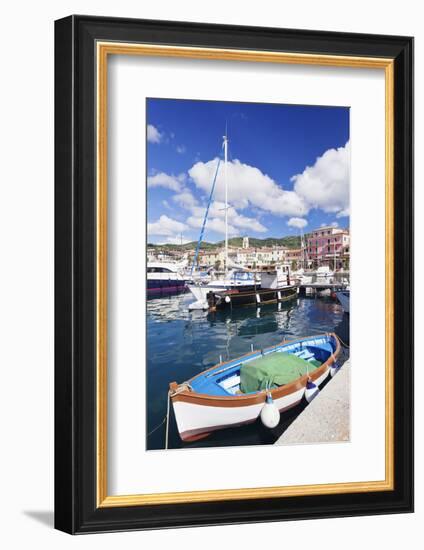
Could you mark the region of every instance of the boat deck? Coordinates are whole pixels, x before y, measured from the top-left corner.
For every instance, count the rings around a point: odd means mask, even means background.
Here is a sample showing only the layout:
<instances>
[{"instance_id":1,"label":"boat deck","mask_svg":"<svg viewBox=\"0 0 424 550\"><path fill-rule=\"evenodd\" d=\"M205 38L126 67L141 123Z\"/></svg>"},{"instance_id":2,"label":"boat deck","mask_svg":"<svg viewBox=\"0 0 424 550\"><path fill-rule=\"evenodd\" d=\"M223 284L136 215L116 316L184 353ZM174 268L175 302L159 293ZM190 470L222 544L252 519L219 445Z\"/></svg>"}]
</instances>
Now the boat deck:
<instances>
[{"instance_id":1,"label":"boat deck","mask_svg":"<svg viewBox=\"0 0 424 550\"><path fill-rule=\"evenodd\" d=\"M194 378L191 382L192 388L196 393L219 396L223 396L255 393L261 389L249 390L241 387L240 371L242 367L251 366L256 370L271 371L277 373L278 385L287 384L313 371L321 365L333 351L330 344L322 342L314 340L305 341L303 347L300 343L280 346L264 353L258 352L249 355L244 359L233 360L224 366L220 365L212 370Z\"/></svg>"}]
</instances>

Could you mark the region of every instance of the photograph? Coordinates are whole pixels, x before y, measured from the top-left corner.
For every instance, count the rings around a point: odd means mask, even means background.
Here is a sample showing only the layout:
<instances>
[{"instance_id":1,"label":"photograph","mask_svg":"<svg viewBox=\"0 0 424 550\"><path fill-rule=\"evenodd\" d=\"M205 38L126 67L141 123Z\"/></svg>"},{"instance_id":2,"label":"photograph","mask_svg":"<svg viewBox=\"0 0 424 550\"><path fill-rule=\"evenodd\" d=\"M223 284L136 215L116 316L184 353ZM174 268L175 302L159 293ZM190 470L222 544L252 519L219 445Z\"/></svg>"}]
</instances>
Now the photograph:
<instances>
[{"instance_id":1,"label":"photograph","mask_svg":"<svg viewBox=\"0 0 424 550\"><path fill-rule=\"evenodd\" d=\"M350 105L301 105L147 97L146 102L146 181L139 184L146 187L147 237L146 250L146 450L157 450L256 445L289 445L346 442L350 440L350 413L355 397L350 390L349 324L351 243L350 226Z\"/></svg>"},{"instance_id":2,"label":"photograph","mask_svg":"<svg viewBox=\"0 0 424 550\"><path fill-rule=\"evenodd\" d=\"M164 17L142 18L69 14L55 20L54 275L54 529L73 534L134 531L224 526L263 523L264 534L283 520L285 532L311 519L321 532L314 540L329 546L328 521L335 541L345 540L346 521L366 522L370 529L387 514L402 514L414 511L414 290L413 163L414 24L388 26L379 9L364 24L363 9L340 15L334 26L303 9L298 19L279 18L257 9L250 24L235 9L227 19L228 6L212 21L197 22L195 9L184 14L180 5ZM402 534L410 516L393 529L392 518L382 531ZM19 206L34 211L34 201L25 201L19 193ZM15 254L30 262L21 245ZM28 361L36 380L42 372ZM27 178L38 197L41 188ZM22 227L25 244L32 234Z\"/></svg>"}]
</instances>

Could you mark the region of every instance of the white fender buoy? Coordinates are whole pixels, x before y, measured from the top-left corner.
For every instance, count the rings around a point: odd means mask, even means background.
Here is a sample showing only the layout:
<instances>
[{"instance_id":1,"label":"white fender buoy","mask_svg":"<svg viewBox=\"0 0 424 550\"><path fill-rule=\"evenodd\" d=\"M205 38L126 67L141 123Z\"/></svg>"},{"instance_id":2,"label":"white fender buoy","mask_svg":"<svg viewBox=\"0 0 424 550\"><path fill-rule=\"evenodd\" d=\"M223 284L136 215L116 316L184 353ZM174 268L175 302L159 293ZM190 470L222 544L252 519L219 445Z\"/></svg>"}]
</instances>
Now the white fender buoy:
<instances>
[{"instance_id":1,"label":"white fender buoy","mask_svg":"<svg viewBox=\"0 0 424 550\"><path fill-rule=\"evenodd\" d=\"M305 398L308 403L309 403L318 395L319 391L319 389L316 384L309 379L307 382L305 390Z\"/></svg>"},{"instance_id":2,"label":"white fender buoy","mask_svg":"<svg viewBox=\"0 0 424 550\"><path fill-rule=\"evenodd\" d=\"M256 294L256 299L257 303L260 303L261 301L259 293Z\"/></svg>"},{"instance_id":3,"label":"white fender buoy","mask_svg":"<svg viewBox=\"0 0 424 550\"><path fill-rule=\"evenodd\" d=\"M277 292L278 300L279 300L283 299L281 297L281 291L279 291Z\"/></svg>"},{"instance_id":4,"label":"white fender buoy","mask_svg":"<svg viewBox=\"0 0 424 550\"><path fill-rule=\"evenodd\" d=\"M330 376L332 377L337 373L340 368L340 366L336 361L331 365L330 370Z\"/></svg>"},{"instance_id":5,"label":"white fender buoy","mask_svg":"<svg viewBox=\"0 0 424 550\"><path fill-rule=\"evenodd\" d=\"M232 302L231 301L231 298L228 296L225 297L225 302L228 303Z\"/></svg>"},{"instance_id":6,"label":"white fender buoy","mask_svg":"<svg viewBox=\"0 0 424 550\"><path fill-rule=\"evenodd\" d=\"M278 425L280 418L280 413L272 398L271 394L267 392L266 400L261 410L260 417L262 422L264 426L271 429L274 428Z\"/></svg>"}]
</instances>

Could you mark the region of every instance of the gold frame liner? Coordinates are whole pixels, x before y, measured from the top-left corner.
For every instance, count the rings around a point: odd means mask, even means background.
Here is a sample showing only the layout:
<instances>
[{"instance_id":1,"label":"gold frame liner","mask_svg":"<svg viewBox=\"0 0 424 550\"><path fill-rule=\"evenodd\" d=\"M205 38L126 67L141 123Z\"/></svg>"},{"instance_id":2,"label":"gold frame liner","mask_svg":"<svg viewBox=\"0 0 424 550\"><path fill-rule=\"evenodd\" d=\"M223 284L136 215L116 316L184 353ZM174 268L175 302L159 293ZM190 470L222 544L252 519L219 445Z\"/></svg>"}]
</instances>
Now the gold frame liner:
<instances>
[{"instance_id":1,"label":"gold frame liner","mask_svg":"<svg viewBox=\"0 0 424 550\"><path fill-rule=\"evenodd\" d=\"M97 507L112 507L265 498L394 490L394 407L393 403L394 311L394 145L393 133L394 101L394 60L389 58L379 58L270 52L262 51L168 46L98 41L97 46L97 264L97 482ZM285 486L199 491L108 496L107 489L107 63L109 55L128 55L222 60L360 68L384 69L385 73L385 207L386 225L385 229L386 303L385 320L386 324L385 438L385 480L311 485Z\"/></svg>"}]
</instances>

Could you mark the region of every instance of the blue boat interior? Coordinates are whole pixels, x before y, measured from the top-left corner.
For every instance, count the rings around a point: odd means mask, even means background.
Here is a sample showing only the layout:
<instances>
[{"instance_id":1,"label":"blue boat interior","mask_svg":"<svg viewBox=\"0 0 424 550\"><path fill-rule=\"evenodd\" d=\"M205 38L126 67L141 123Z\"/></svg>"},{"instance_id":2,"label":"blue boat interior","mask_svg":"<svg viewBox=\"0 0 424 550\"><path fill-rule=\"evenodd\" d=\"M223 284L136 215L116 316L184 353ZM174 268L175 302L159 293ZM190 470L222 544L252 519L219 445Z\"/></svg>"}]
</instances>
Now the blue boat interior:
<instances>
[{"instance_id":1,"label":"blue boat interior","mask_svg":"<svg viewBox=\"0 0 424 550\"><path fill-rule=\"evenodd\" d=\"M324 363L336 349L337 345L336 339L331 335L319 337L313 337L278 345L274 348L270 348L263 351L255 351L248 355L234 360L227 363L218 365L211 370L206 371L190 381L191 388L197 393L215 396L231 396L248 395L240 391L240 369L242 365L268 355L283 352L296 355L298 357L308 362L314 362L315 365Z\"/></svg>"}]
</instances>

